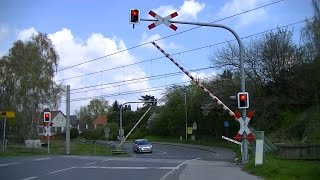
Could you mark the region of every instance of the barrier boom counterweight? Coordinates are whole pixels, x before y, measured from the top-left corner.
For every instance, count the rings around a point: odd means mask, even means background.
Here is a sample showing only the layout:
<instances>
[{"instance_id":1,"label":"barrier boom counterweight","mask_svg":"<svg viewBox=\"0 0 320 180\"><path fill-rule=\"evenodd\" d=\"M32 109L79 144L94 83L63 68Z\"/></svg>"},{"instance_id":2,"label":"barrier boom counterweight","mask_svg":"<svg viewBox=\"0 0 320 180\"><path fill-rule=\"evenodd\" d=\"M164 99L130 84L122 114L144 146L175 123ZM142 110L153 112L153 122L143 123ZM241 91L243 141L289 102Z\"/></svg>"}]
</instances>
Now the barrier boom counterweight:
<instances>
[{"instance_id":1,"label":"barrier boom counterweight","mask_svg":"<svg viewBox=\"0 0 320 180\"><path fill-rule=\"evenodd\" d=\"M236 120L237 120L237 118L234 112L230 109L220 100L215 96L197 80L186 70L175 61L170 55L171 54L166 53L161 47L154 42L151 43L159 50L172 62L182 71L194 82L208 95L220 106L231 116Z\"/></svg>"}]
</instances>

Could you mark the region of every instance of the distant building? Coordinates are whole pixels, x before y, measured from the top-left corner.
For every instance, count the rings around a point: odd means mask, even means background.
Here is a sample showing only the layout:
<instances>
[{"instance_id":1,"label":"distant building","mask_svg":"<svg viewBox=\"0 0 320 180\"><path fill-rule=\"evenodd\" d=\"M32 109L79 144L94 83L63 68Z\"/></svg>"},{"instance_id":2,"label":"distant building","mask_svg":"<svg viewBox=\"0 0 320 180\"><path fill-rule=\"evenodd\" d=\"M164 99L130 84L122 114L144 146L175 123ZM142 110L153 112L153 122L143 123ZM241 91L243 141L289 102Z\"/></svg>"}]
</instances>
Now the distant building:
<instances>
[{"instance_id":1,"label":"distant building","mask_svg":"<svg viewBox=\"0 0 320 180\"><path fill-rule=\"evenodd\" d=\"M56 133L61 133L65 131L66 125L66 116L60 111L50 111L51 113L51 120L52 124L51 133L55 134ZM43 134L43 122L44 124L43 117L43 113L40 113L40 117L38 119L39 124L38 129L38 134L41 135ZM70 122L70 127L72 127L71 123Z\"/></svg>"},{"instance_id":2,"label":"distant building","mask_svg":"<svg viewBox=\"0 0 320 180\"><path fill-rule=\"evenodd\" d=\"M103 125L107 124L107 116L105 115L101 115L97 116L97 117L93 123L95 129L98 127L102 127Z\"/></svg>"}]
</instances>

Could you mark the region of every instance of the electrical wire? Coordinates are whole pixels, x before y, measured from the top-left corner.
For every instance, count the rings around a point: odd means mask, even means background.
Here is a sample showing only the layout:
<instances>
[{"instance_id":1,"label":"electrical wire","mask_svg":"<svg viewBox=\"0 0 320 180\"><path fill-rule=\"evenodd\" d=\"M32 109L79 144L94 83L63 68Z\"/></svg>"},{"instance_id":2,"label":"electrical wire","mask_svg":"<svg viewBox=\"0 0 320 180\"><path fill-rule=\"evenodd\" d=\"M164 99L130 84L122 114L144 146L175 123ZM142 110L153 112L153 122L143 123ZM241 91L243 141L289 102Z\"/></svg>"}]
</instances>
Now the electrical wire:
<instances>
[{"instance_id":1,"label":"electrical wire","mask_svg":"<svg viewBox=\"0 0 320 180\"><path fill-rule=\"evenodd\" d=\"M95 74L109 71L126 67L139 64L148 62L161 59L166 58L165 56L160 56L155 58L154 58L137 62L135 63L130 64L116 67L111 68L100 71L98 71L82 75L76 76L71 77L58 80L56 81L58 82L76 78L78 78ZM242 37L239 39L246 39L263 34L279 29L284 28L305 22L312 19L311 17L310 19L306 19L281 26L271 29L260 32ZM212 44L191 49L170 54L173 56L181 54L183 54L200 50L213 47L214 46L216 46L232 42L237 40L227 40L229 41L224 41L217 43Z\"/></svg>"},{"instance_id":2,"label":"electrical wire","mask_svg":"<svg viewBox=\"0 0 320 180\"><path fill-rule=\"evenodd\" d=\"M160 79L170 77L180 75L184 73L180 71L177 71L177 72L162 74L145 77L133 79L125 81L120 81L103 84L97 85L93 87L96 87L101 86L112 85L112 86L110 86L94 89L82 91L75 92L69 93L72 94L84 93L86 92L98 90L115 87L120 86L128 85L138 83ZM208 67L207 67L196 69L189 70L189 72L196 72L211 69L214 67L210 66ZM74 91L83 89L92 88L92 87L81 87L83 88L79 88L70 90L70 91ZM113 85L111 84L118 84L120 85ZM125 83L123 82L128 82L130 83ZM124 84L121 84L119 83L123 83ZM142 81L143 80L145 81Z\"/></svg>"},{"instance_id":3,"label":"electrical wire","mask_svg":"<svg viewBox=\"0 0 320 180\"><path fill-rule=\"evenodd\" d=\"M70 102L77 101L87 100L89 99L100 98L109 97L120 96L134 94L145 92L161 91L167 89L162 87L165 87L177 85L184 84L190 82L190 79L189 81L185 81L177 83L173 83L171 84L159 86L148 88L147 88L140 90L128 91L116 93L110 94L101 95L97 96L85 97L75 99L71 99ZM201 79L202 81L210 79L210 77L206 78ZM64 101L63 101L64 103L66 102Z\"/></svg>"},{"instance_id":4,"label":"electrical wire","mask_svg":"<svg viewBox=\"0 0 320 180\"><path fill-rule=\"evenodd\" d=\"M151 43L151 41L149 42L143 43L139 45L134 46L129 48L112 53L111 53L107 55L96 58L73 65L57 70L57 72L61 71L75 67L85 64L102 59L106 57L112 56L117 54L125 52ZM257 7L243 12L226 17L212 22L210 23L214 23L218 22L231 18L247 13L253 11L272 5L273 5L281 2L285 0L280 0L278 1L272 2L268 4ZM192 30L202 27L203 26L196 26L198 27L194 27L187 30L172 34L155 40L153 41L157 41L169 38Z\"/></svg>"}]
</instances>

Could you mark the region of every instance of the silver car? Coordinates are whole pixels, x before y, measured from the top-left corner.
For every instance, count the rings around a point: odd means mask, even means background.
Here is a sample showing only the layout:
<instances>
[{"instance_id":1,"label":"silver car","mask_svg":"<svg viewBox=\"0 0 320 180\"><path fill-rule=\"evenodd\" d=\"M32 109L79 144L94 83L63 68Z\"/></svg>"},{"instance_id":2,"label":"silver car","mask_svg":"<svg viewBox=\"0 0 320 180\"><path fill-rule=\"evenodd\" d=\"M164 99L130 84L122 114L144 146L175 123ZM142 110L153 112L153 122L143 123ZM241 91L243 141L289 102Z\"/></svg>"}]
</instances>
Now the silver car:
<instances>
[{"instance_id":1,"label":"silver car","mask_svg":"<svg viewBox=\"0 0 320 180\"><path fill-rule=\"evenodd\" d=\"M141 153L145 152L149 152L152 153L153 147L151 143L146 139L138 139L134 141L133 147L133 151L136 152Z\"/></svg>"}]
</instances>

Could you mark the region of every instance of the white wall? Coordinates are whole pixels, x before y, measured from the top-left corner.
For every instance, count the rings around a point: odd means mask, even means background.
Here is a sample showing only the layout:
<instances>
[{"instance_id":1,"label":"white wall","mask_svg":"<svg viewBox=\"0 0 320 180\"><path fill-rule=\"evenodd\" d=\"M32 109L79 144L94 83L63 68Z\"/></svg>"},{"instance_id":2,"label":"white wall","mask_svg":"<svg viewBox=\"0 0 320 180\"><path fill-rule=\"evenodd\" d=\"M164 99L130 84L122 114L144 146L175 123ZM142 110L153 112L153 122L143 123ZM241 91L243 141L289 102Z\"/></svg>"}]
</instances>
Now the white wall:
<instances>
[{"instance_id":1,"label":"white wall","mask_svg":"<svg viewBox=\"0 0 320 180\"><path fill-rule=\"evenodd\" d=\"M66 125L66 116L65 118L61 112L60 112L54 117L56 118L52 119L53 126L51 127L65 127Z\"/></svg>"}]
</instances>

